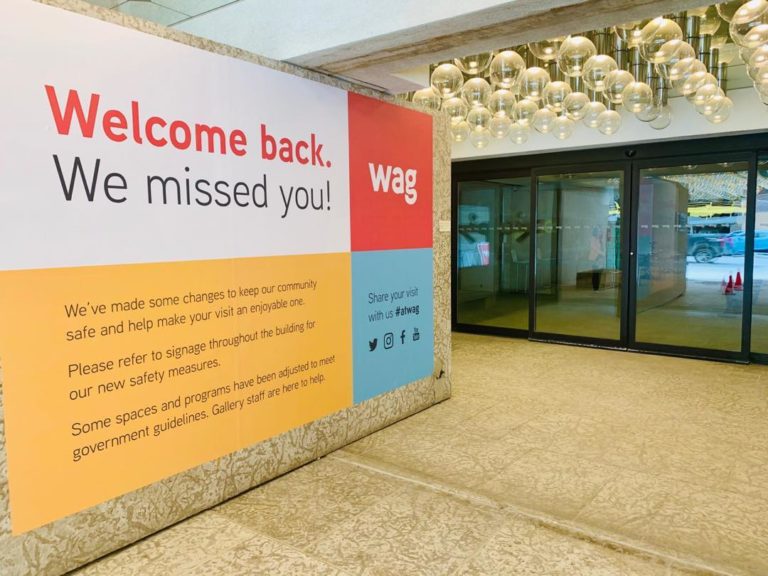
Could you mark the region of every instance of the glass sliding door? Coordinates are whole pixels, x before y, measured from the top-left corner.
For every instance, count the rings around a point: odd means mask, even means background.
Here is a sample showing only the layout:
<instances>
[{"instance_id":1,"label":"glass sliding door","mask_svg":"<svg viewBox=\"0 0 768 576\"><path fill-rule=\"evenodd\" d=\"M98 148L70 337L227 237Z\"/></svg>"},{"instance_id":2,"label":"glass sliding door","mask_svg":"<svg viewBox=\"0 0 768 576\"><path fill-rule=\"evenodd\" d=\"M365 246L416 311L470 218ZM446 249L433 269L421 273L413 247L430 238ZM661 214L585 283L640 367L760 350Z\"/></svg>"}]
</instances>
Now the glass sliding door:
<instances>
[{"instance_id":1,"label":"glass sliding door","mask_svg":"<svg viewBox=\"0 0 768 576\"><path fill-rule=\"evenodd\" d=\"M544 175L537 177L535 333L617 341L621 338L622 233L622 209L624 205L624 170L616 171Z\"/></svg>"},{"instance_id":2,"label":"glass sliding door","mask_svg":"<svg viewBox=\"0 0 768 576\"><path fill-rule=\"evenodd\" d=\"M737 353L742 350L743 287L744 280L746 216L749 164L744 161L641 169L636 194L638 205L636 228L636 263L634 340L637 345L664 346L723 351Z\"/></svg>"},{"instance_id":3,"label":"glass sliding door","mask_svg":"<svg viewBox=\"0 0 768 576\"><path fill-rule=\"evenodd\" d=\"M751 339L751 351L757 354L768 355L768 155L762 155L758 165L754 247L752 316Z\"/></svg>"},{"instance_id":4,"label":"glass sliding door","mask_svg":"<svg viewBox=\"0 0 768 576\"><path fill-rule=\"evenodd\" d=\"M529 280L531 269L529 261L530 243L530 177L460 182L458 194L456 253L457 278L456 299L456 319L459 324L526 330L529 323Z\"/></svg>"}]
</instances>

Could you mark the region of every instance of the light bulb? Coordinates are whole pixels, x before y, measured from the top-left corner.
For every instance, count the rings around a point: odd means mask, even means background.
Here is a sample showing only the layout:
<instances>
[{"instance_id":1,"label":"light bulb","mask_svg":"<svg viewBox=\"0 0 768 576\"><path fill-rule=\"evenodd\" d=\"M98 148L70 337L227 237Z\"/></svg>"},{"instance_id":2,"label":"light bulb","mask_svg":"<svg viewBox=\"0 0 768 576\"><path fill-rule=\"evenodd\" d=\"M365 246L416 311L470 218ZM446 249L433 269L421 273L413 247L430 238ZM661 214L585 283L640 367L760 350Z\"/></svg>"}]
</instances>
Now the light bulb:
<instances>
[{"instance_id":1,"label":"light bulb","mask_svg":"<svg viewBox=\"0 0 768 576\"><path fill-rule=\"evenodd\" d=\"M539 101L542 97L543 90L550 81L549 73L545 69L538 67L530 67L524 71L521 77L520 94L523 98L527 98L534 101Z\"/></svg>"},{"instance_id":2,"label":"light bulb","mask_svg":"<svg viewBox=\"0 0 768 576\"><path fill-rule=\"evenodd\" d=\"M465 119L468 111L468 107L465 101L462 98L454 97L444 100L443 100L441 109L450 117L452 125L458 123Z\"/></svg>"},{"instance_id":3,"label":"light bulb","mask_svg":"<svg viewBox=\"0 0 768 576\"><path fill-rule=\"evenodd\" d=\"M768 83L762 83L758 84L755 84L755 88L759 96L765 95L768 95Z\"/></svg>"},{"instance_id":4,"label":"light bulb","mask_svg":"<svg viewBox=\"0 0 768 576\"><path fill-rule=\"evenodd\" d=\"M621 116L616 110L606 110L599 115L597 119L597 127L600 132L606 135L611 135L616 133L620 129L622 121Z\"/></svg>"},{"instance_id":5,"label":"light bulb","mask_svg":"<svg viewBox=\"0 0 768 576\"><path fill-rule=\"evenodd\" d=\"M439 92L430 86L426 88L418 90L413 94L412 101L415 104L424 108L434 110L439 110L442 100Z\"/></svg>"},{"instance_id":6,"label":"light bulb","mask_svg":"<svg viewBox=\"0 0 768 576\"><path fill-rule=\"evenodd\" d=\"M509 50L505 50L496 55L491 62L490 67L490 78L492 83L501 88L511 90L518 81L521 74L526 70L525 61L517 52Z\"/></svg>"},{"instance_id":7,"label":"light bulb","mask_svg":"<svg viewBox=\"0 0 768 576\"><path fill-rule=\"evenodd\" d=\"M563 106L569 118L576 121L583 119L587 111L587 106L590 102L589 98L586 94L579 92L573 92L564 99Z\"/></svg>"},{"instance_id":8,"label":"light bulb","mask_svg":"<svg viewBox=\"0 0 768 576\"><path fill-rule=\"evenodd\" d=\"M656 69L662 78L672 81L679 75L679 69L678 64L683 60L687 58L696 58L696 53L692 46L685 41L675 39L665 43L661 46L657 52L660 62L656 64Z\"/></svg>"},{"instance_id":9,"label":"light bulb","mask_svg":"<svg viewBox=\"0 0 768 576\"><path fill-rule=\"evenodd\" d=\"M711 48L721 48L731 41L729 30L729 27L726 25L720 25L717 30L711 37ZM721 24L724 21L720 20Z\"/></svg>"},{"instance_id":10,"label":"light bulb","mask_svg":"<svg viewBox=\"0 0 768 576\"><path fill-rule=\"evenodd\" d=\"M694 74L700 72L706 72L707 68L702 61L695 58L685 58L670 68L670 76L674 75L674 78L669 78L672 82L673 87L680 90L689 77Z\"/></svg>"},{"instance_id":11,"label":"light bulb","mask_svg":"<svg viewBox=\"0 0 768 576\"><path fill-rule=\"evenodd\" d=\"M647 61L656 64L665 62L666 53L660 51L663 45L672 40L680 40L684 37L682 31L678 24L672 20L661 17L652 20L643 28L640 49L641 56Z\"/></svg>"},{"instance_id":12,"label":"light bulb","mask_svg":"<svg viewBox=\"0 0 768 576\"><path fill-rule=\"evenodd\" d=\"M552 129L555 121L557 117L556 113L548 108L543 108L536 111L533 118L533 127L539 132L543 134L549 133Z\"/></svg>"},{"instance_id":13,"label":"light bulb","mask_svg":"<svg viewBox=\"0 0 768 576\"><path fill-rule=\"evenodd\" d=\"M744 64L748 64L749 60L756 49L747 48L739 46L738 51L739 49L739 58Z\"/></svg>"},{"instance_id":14,"label":"light bulb","mask_svg":"<svg viewBox=\"0 0 768 576\"><path fill-rule=\"evenodd\" d=\"M465 82L461 92L462 96L470 107L479 107L486 106L489 97L491 93L491 87L487 81L482 78L475 77Z\"/></svg>"},{"instance_id":15,"label":"light bulb","mask_svg":"<svg viewBox=\"0 0 768 576\"><path fill-rule=\"evenodd\" d=\"M733 102L726 96L717 95L712 98L710 102L713 104L713 112L704 117L712 124L718 124L724 122L730 117L733 107Z\"/></svg>"},{"instance_id":16,"label":"light bulb","mask_svg":"<svg viewBox=\"0 0 768 576\"><path fill-rule=\"evenodd\" d=\"M618 69L617 62L611 57L603 54L599 54L589 58L585 63L582 76L585 84L592 90L597 92L601 92L605 90L605 78L609 73Z\"/></svg>"},{"instance_id":17,"label":"light bulb","mask_svg":"<svg viewBox=\"0 0 768 576\"><path fill-rule=\"evenodd\" d=\"M432 88L439 93L442 98L452 98L457 94L462 87L464 82L463 76L459 68L452 64L445 63L436 67L432 73L430 79Z\"/></svg>"},{"instance_id":18,"label":"light bulb","mask_svg":"<svg viewBox=\"0 0 768 576\"><path fill-rule=\"evenodd\" d=\"M507 136L513 123L510 117L505 115L499 115L492 118L489 124L489 130L493 138L502 139Z\"/></svg>"},{"instance_id":19,"label":"light bulb","mask_svg":"<svg viewBox=\"0 0 768 576\"><path fill-rule=\"evenodd\" d=\"M583 120L584 124L591 128L597 128L599 116L608 108L601 102L593 101L586 105Z\"/></svg>"},{"instance_id":20,"label":"light bulb","mask_svg":"<svg viewBox=\"0 0 768 576\"><path fill-rule=\"evenodd\" d=\"M573 91L568 83L561 81L552 81L544 89L542 93L542 97L544 104L555 112L559 112L562 110L564 101L569 94Z\"/></svg>"},{"instance_id":21,"label":"light bulb","mask_svg":"<svg viewBox=\"0 0 768 576\"><path fill-rule=\"evenodd\" d=\"M538 59L545 62L553 61L557 59L560 46L565 39L565 37L557 37L553 39L529 43L528 47L532 54Z\"/></svg>"},{"instance_id":22,"label":"light bulb","mask_svg":"<svg viewBox=\"0 0 768 576\"><path fill-rule=\"evenodd\" d=\"M493 57L493 52L485 52L487 53L482 53L470 55L460 58L454 59L454 63L461 72L471 76L475 76L485 72L490 64Z\"/></svg>"},{"instance_id":23,"label":"light bulb","mask_svg":"<svg viewBox=\"0 0 768 576\"><path fill-rule=\"evenodd\" d=\"M643 82L634 81L626 86L622 93L622 104L627 111L631 113L638 113L648 106L653 103L653 92L650 86Z\"/></svg>"},{"instance_id":24,"label":"light bulb","mask_svg":"<svg viewBox=\"0 0 768 576\"><path fill-rule=\"evenodd\" d=\"M529 138L531 131L530 126L526 125L522 125L518 123L514 123L511 127L508 136L511 141L516 144L522 144L526 142Z\"/></svg>"},{"instance_id":25,"label":"light bulb","mask_svg":"<svg viewBox=\"0 0 768 576\"><path fill-rule=\"evenodd\" d=\"M710 102L714 96L724 96L723 90L716 84L705 84L698 89L694 95L692 102L700 114L704 115L708 115L712 113L717 102Z\"/></svg>"},{"instance_id":26,"label":"light bulb","mask_svg":"<svg viewBox=\"0 0 768 576\"><path fill-rule=\"evenodd\" d=\"M712 36L712 35L716 34L721 27L722 21L718 13L715 4L698 9L700 18L699 25L700 34ZM691 10L688 10L688 15L691 16Z\"/></svg>"},{"instance_id":27,"label":"light bulb","mask_svg":"<svg viewBox=\"0 0 768 576\"><path fill-rule=\"evenodd\" d=\"M615 70L607 75L605 81L606 88L605 91L605 95L608 100L617 105L622 103L622 97L624 89L635 80L632 74L624 70Z\"/></svg>"},{"instance_id":28,"label":"light bulb","mask_svg":"<svg viewBox=\"0 0 768 576\"><path fill-rule=\"evenodd\" d=\"M520 125L528 126L532 122L535 114L539 108L536 102L526 99L518 101L515 108L515 118Z\"/></svg>"},{"instance_id":29,"label":"light bulb","mask_svg":"<svg viewBox=\"0 0 768 576\"><path fill-rule=\"evenodd\" d=\"M479 129L487 129L493 116L487 108L480 106L476 106L471 108L467 115L467 121L473 131Z\"/></svg>"},{"instance_id":30,"label":"light bulb","mask_svg":"<svg viewBox=\"0 0 768 576\"><path fill-rule=\"evenodd\" d=\"M751 49L757 48L765 42L768 38L768 0L749 0L737 9L730 22L729 29L731 36L735 43L743 47Z\"/></svg>"},{"instance_id":31,"label":"light bulb","mask_svg":"<svg viewBox=\"0 0 768 576\"><path fill-rule=\"evenodd\" d=\"M484 149L491 143L491 137L489 129L478 128L471 131L469 139L472 146L478 149Z\"/></svg>"},{"instance_id":32,"label":"light bulb","mask_svg":"<svg viewBox=\"0 0 768 576\"><path fill-rule=\"evenodd\" d=\"M553 126L551 132L557 139L564 140L570 137L573 133L575 126L574 121L567 117L562 115L557 117L553 123Z\"/></svg>"},{"instance_id":33,"label":"light bulb","mask_svg":"<svg viewBox=\"0 0 768 576\"><path fill-rule=\"evenodd\" d=\"M736 44L732 43L727 43L720 48L719 49L719 62L723 64L729 64L735 60L739 53L739 48Z\"/></svg>"},{"instance_id":34,"label":"light bulb","mask_svg":"<svg viewBox=\"0 0 768 576\"><path fill-rule=\"evenodd\" d=\"M649 122L649 124L653 129L660 130L667 128L671 124L672 118L672 113L671 106L668 104L660 107L658 116L656 118Z\"/></svg>"},{"instance_id":35,"label":"light bulb","mask_svg":"<svg viewBox=\"0 0 768 576\"><path fill-rule=\"evenodd\" d=\"M471 129L468 123L464 120L459 122L451 125L451 130L453 141L459 143L465 141L470 136Z\"/></svg>"},{"instance_id":36,"label":"light bulb","mask_svg":"<svg viewBox=\"0 0 768 576\"><path fill-rule=\"evenodd\" d=\"M630 48L638 47L642 40L642 32L643 28L647 23L647 21L637 21L616 25L614 29L616 36L626 43L627 47Z\"/></svg>"},{"instance_id":37,"label":"light bulb","mask_svg":"<svg viewBox=\"0 0 768 576\"><path fill-rule=\"evenodd\" d=\"M583 69L585 64L588 59L597 54L596 48L592 41L583 36L570 36L561 44L557 59L558 65L561 71L566 75L570 77L577 77L582 76Z\"/></svg>"},{"instance_id":38,"label":"light bulb","mask_svg":"<svg viewBox=\"0 0 768 576\"><path fill-rule=\"evenodd\" d=\"M651 103L639 112L635 113L635 117L639 120L643 122L650 122L654 120L658 117L661 112L661 108L655 104Z\"/></svg>"},{"instance_id":39,"label":"light bulb","mask_svg":"<svg viewBox=\"0 0 768 576\"><path fill-rule=\"evenodd\" d=\"M680 89L682 93L689 101L693 101L693 100L698 89L707 84L713 84L717 85L717 79L711 74L707 72L696 72L688 77Z\"/></svg>"},{"instance_id":40,"label":"light bulb","mask_svg":"<svg viewBox=\"0 0 768 576\"><path fill-rule=\"evenodd\" d=\"M516 103L516 99L514 95L511 91L505 89L501 89L493 92L489 98L488 107L491 113L495 116L499 115L514 118L514 111Z\"/></svg>"},{"instance_id":41,"label":"light bulb","mask_svg":"<svg viewBox=\"0 0 768 576\"><path fill-rule=\"evenodd\" d=\"M759 68L768 61L768 45L763 45L756 49L751 55L747 64L747 73L754 82Z\"/></svg>"},{"instance_id":42,"label":"light bulb","mask_svg":"<svg viewBox=\"0 0 768 576\"><path fill-rule=\"evenodd\" d=\"M755 88L759 90L760 87L768 85L768 62L764 62L764 63L757 67L755 70L753 78Z\"/></svg>"},{"instance_id":43,"label":"light bulb","mask_svg":"<svg viewBox=\"0 0 768 576\"><path fill-rule=\"evenodd\" d=\"M735 13L747 0L735 0L733 1L724 2L716 4L716 9L720 17L726 22L730 23Z\"/></svg>"}]
</instances>

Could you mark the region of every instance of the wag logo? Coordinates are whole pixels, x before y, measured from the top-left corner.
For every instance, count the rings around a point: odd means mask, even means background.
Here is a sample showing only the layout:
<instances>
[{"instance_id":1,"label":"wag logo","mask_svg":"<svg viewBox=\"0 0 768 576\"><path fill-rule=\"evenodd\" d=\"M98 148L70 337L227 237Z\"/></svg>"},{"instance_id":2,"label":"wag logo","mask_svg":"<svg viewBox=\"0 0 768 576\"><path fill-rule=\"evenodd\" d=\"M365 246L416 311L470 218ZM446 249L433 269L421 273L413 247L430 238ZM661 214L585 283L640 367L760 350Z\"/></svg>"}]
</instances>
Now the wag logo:
<instances>
[{"instance_id":1,"label":"wag logo","mask_svg":"<svg viewBox=\"0 0 768 576\"><path fill-rule=\"evenodd\" d=\"M391 192L401 197L402 195L407 205L414 205L418 198L418 193L416 188L417 182L417 170L412 168L406 169L396 166L368 163L371 185L374 192L378 192L387 193Z\"/></svg>"},{"instance_id":2,"label":"wag logo","mask_svg":"<svg viewBox=\"0 0 768 576\"><path fill-rule=\"evenodd\" d=\"M433 138L432 116L356 94L350 94L348 102L349 118L349 141L351 246L353 251L431 248L433 235ZM380 338L378 345L381 350L385 342Z\"/></svg>"}]
</instances>

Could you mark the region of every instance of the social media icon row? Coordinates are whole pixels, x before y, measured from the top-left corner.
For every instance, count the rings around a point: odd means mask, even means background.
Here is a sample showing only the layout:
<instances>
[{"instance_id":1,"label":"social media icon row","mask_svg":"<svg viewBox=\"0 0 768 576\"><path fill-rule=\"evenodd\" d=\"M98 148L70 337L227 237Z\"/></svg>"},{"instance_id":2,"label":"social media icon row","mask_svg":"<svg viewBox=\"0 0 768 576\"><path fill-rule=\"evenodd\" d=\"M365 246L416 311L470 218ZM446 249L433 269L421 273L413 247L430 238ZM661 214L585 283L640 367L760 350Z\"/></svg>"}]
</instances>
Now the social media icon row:
<instances>
[{"instance_id":1,"label":"social media icon row","mask_svg":"<svg viewBox=\"0 0 768 576\"><path fill-rule=\"evenodd\" d=\"M405 330L401 330L398 337L402 346L405 344L409 337L414 342L419 341L421 336L418 328L414 328L410 334ZM395 345L395 333L389 332L384 335L383 342L383 349L392 349ZM368 342L369 347L369 351L373 352L377 349L379 341L378 338L374 338Z\"/></svg>"}]
</instances>

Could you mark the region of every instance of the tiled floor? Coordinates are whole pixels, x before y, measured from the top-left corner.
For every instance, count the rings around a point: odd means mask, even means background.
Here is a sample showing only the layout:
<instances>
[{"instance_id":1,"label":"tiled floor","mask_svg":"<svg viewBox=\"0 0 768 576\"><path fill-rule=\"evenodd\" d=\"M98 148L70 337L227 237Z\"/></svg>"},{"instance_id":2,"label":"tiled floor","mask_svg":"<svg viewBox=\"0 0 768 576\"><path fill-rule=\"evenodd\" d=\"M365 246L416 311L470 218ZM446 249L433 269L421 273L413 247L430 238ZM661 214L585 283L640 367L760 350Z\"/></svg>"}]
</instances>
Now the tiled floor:
<instances>
[{"instance_id":1,"label":"tiled floor","mask_svg":"<svg viewBox=\"0 0 768 576\"><path fill-rule=\"evenodd\" d=\"M78 571L79 576L302 574L596 576L711 574L768 574L768 368L713 363L464 335L454 336L454 398Z\"/></svg>"}]
</instances>

